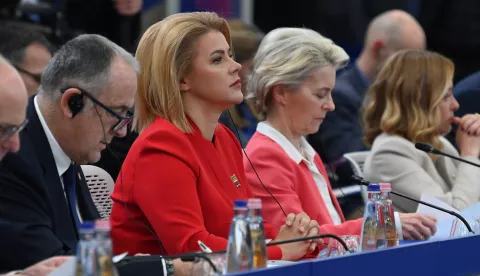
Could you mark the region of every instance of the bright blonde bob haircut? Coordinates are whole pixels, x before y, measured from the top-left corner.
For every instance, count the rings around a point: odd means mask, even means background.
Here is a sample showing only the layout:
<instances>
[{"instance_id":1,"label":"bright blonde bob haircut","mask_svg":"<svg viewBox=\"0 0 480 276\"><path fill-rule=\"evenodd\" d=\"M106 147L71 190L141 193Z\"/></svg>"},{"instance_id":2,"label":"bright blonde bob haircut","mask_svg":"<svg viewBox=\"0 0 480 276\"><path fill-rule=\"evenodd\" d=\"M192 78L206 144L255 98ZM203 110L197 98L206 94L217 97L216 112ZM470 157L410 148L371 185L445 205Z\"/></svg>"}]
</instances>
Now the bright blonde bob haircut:
<instances>
[{"instance_id":1,"label":"bright blonde bob haircut","mask_svg":"<svg viewBox=\"0 0 480 276\"><path fill-rule=\"evenodd\" d=\"M203 35L213 31L217 31L223 34L231 48L230 30L227 22L216 14L209 12L194 12L192 13L181 13L172 15L149 27L140 40L136 53L136 57L140 65L141 74L138 80L138 88L136 96L134 128L139 132L145 130L158 116L168 120L184 132L191 132L192 128L187 119L184 109L181 92L179 86L182 78L188 75L192 69L192 62L195 56L195 42Z\"/></svg>"},{"instance_id":2,"label":"bright blonde bob haircut","mask_svg":"<svg viewBox=\"0 0 480 276\"><path fill-rule=\"evenodd\" d=\"M419 142L431 144L435 147L441 148L438 129L440 122L440 115L439 104L445 96L447 83L453 78L454 70L454 62L439 54L422 50L403 50L391 56L380 72L376 80L371 86L365 98L363 115L365 139L366 144L371 146L377 136L383 132L392 135L398 135L414 143Z\"/></svg>"}]
</instances>

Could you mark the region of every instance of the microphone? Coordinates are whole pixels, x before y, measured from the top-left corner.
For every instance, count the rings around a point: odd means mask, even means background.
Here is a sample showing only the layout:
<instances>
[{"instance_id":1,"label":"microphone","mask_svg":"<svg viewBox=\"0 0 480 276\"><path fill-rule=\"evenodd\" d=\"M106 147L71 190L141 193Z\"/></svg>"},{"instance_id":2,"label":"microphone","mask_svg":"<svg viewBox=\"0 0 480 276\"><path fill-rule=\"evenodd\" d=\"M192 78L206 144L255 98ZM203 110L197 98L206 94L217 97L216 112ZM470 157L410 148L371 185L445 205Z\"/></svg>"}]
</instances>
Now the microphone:
<instances>
[{"instance_id":1,"label":"microphone","mask_svg":"<svg viewBox=\"0 0 480 276\"><path fill-rule=\"evenodd\" d=\"M453 211L447 210L443 208L439 207L423 201L419 200L413 198L397 192L393 191L390 192L390 193L403 198L413 201L417 203L422 204L437 210L447 213L460 219L467 228L469 232L475 234L475 233L470 226L466 220L459 214ZM356 175L352 175L351 180L355 183L360 185L367 186L371 183L361 177Z\"/></svg>"},{"instance_id":2,"label":"microphone","mask_svg":"<svg viewBox=\"0 0 480 276\"><path fill-rule=\"evenodd\" d=\"M463 159L459 157L448 154L441 151L437 149L430 145L422 143L415 143L415 147L419 150L429 153L435 154L437 155L441 155L454 159L458 161L472 165L478 167L480 167L480 165L467 160Z\"/></svg>"}]
</instances>

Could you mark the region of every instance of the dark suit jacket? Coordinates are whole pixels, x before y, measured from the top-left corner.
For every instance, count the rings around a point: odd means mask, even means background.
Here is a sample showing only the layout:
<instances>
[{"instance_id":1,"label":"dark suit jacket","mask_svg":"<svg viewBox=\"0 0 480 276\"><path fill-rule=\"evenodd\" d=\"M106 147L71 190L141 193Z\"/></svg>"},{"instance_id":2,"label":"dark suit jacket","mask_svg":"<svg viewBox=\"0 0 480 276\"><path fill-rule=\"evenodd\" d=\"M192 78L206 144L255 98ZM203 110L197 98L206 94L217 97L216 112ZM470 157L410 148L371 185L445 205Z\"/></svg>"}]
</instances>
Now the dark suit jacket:
<instances>
[{"instance_id":1,"label":"dark suit jacket","mask_svg":"<svg viewBox=\"0 0 480 276\"><path fill-rule=\"evenodd\" d=\"M363 77L357 66L355 65L345 71L337 78L335 87L332 95L335 106L335 110L328 113L318 132L309 136L308 140L312 146L319 154L324 161L330 163L342 157L344 153L356 151L361 151L367 149L363 142L363 132L361 124L360 111L366 91L368 87L368 83Z\"/></svg>"},{"instance_id":2,"label":"dark suit jacket","mask_svg":"<svg viewBox=\"0 0 480 276\"><path fill-rule=\"evenodd\" d=\"M27 112L29 123L20 135L21 149L17 154L8 154L0 164L0 234L0 270L7 270L22 269L50 256L71 254L75 252L78 238L77 231L74 226L54 159L45 133L35 110L32 97ZM84 220L93 220L100 217L92 200L81 168L77 165L77 201L81 215Z\"/></svg>"}]
</instances>

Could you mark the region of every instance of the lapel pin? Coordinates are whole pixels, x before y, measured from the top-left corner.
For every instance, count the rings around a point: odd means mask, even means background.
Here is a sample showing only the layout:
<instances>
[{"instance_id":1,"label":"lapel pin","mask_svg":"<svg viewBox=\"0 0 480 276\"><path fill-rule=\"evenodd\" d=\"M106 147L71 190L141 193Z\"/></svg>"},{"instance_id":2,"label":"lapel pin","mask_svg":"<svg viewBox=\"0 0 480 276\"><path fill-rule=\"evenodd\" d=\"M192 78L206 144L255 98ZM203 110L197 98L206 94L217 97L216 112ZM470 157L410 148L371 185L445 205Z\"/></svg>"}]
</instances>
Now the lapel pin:
<instances>
[{"instance_id":1,"label":"lapel pin","mask_svg":"<svg viewBox=\"0 0 480 276\"><path fill-rule=\"evenodd\" d=\"M241 185L238 180L237 176L234 174L231 176L232 183L233 182L238 189L239 187L240 189Z\"/></svg>"}]
</instances>

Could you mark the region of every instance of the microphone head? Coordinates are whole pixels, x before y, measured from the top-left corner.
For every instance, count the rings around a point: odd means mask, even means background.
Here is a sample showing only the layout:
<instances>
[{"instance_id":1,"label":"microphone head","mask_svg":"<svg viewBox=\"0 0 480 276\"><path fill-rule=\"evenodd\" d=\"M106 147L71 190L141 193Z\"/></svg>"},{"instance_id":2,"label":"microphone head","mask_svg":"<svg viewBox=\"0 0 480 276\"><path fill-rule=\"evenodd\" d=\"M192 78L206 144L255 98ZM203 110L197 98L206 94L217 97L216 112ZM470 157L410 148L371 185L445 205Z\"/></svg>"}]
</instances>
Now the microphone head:
<instances>
[{"instance_id":1,"label":"microphone head","mask_svg":"<svg viewBox=\"0 0 480 276\"><path fill-rule=\"evenodd\" d=\"M422 151L429 153L435 153L435 148L430 145L422 143L415 143L415 148Z\"/></svg>"},{"instance_id":2,"label":"microphone head","mask_svg":"<svg viewBox=\"0 0 480 276\"><path fill-rule=\"evenodd\" d=\"M352 175L351 177L351 181L356 184L361 185L367 186L371 183L369 182L363 178L357 175Z\"/></svg>"}]
</instances>

